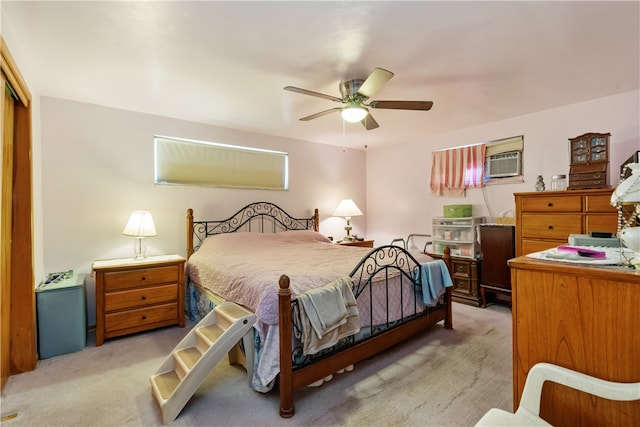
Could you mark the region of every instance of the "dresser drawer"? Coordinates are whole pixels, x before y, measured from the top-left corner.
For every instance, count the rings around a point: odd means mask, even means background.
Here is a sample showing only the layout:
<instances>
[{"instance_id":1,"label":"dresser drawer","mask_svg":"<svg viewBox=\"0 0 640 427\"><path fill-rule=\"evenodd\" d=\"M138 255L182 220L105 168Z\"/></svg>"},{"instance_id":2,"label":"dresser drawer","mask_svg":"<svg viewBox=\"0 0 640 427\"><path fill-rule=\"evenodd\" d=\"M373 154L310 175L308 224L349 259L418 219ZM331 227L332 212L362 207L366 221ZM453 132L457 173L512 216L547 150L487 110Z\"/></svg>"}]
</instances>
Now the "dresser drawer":
<instances>
[{"instance_id":1,"label":"dresser drawer","mask_svg":"<svg viewBox=\"0 0 640 427\"><path fill-rule=\"evenodd\" d=\"M552 239L544 240L529 239L523 238L521 243L522 251L522 255L526 255L531 253L538 252L557 247L558 246L567 244L567 239L563 239L553 240Z\"/></svg>"},{"instance_id":2,"label":"dresser drawer","mask_svg":"<svg viewBox=\"0 0 640 427\"><path fill-rule=\"evenodd\" d=\"M583 234L589 234L594 231L610 232L615 234L617 231L617 221L618 219L617 214L590 214L586 216L585 233Z\"/></svg>"},{"instance_id":3,"label":"dresser drawer","mask_svg":"<svg viewBox=\"0 0 640 427\"><path fill-rule=\"evenodd\" d=\"M133 308L137 308L157 304L177 301L178 295L178 284L171 284L169 285L148 287L126 291L110 292L105 294L105 311L108 312Z\"/></svg>"},{"instance_id":4,"label":"dresser drawer","mask_svg":"<svg viewBox=\"0 0 640 427\"><path fill-rule=\"evenodd\" d=\"M582 216L579 214L562 214L558 215L524 214L522 216L521 232L523 237L546 239L566 239L569 234L580 234L582 229Z\"/></svg>"},{"instance_id":5,"label":"dresser drawer","mask_svg":"<svg viewBox=\"0 0 640 427\"><path fill-rule=\"evenodd\" d=\"M110 272L104 273L104 287L106 292L137 287L163 283L178 282L180 269L179 266L168 266Z\"/></svg>"},{"instance_id":6,"label":"dresser drawer","mask_svg":"<svg viewBox=\"0 0 640 427\"><path fill-rule=\"evenodd\" d=\"M526 198L522 199L522 212L582 212L582 197L579 195L573 195L567 194L565 195L561 195Z\"/></svg>"},{"instance_id":7,"label":"dresser drawer","mask_svg":"<svg viewBox=\"0 0 640 427\"><path fill-rule=\"evenodd\" d=\"M144 308L105 314L105 334L108 338L109 333L126 329L135 328L141 330L148 329L148 326L155 323L168 322L177 322L178 318L178 308L176 304L165 304Z\"/></svg>"},{"instance_id":8,"label":"dresser drawer","mask_svg":"<svg viewBox=\"0 0 640 427\"><path fill-rule=\"evenodd\" d=\"M610 205L611 195L586 195L585 198L585 208L586 212L602 212L609 213L618 215L616 209Z\"/></svg>"}]
</instances>

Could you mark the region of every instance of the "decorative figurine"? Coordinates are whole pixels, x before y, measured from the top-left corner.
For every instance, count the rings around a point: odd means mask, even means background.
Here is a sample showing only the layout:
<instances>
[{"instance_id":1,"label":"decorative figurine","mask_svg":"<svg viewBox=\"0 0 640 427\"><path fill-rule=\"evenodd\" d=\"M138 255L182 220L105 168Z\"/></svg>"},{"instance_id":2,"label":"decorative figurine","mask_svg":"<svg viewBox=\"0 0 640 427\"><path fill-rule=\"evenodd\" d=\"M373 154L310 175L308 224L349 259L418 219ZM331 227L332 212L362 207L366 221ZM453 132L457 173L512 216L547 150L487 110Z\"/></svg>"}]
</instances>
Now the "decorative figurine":
<instances>
[{"instance_id":1,"label":"decorative figurine","mask_svg":"<svg viewBox=\"0 0 640 427\"><path fill-rule=\"evenodd\" d=\"M536 190L540 192L545 190L545 184L543 180L543 176L538 174L535 186Z\"/></svg>"}]
</instances>

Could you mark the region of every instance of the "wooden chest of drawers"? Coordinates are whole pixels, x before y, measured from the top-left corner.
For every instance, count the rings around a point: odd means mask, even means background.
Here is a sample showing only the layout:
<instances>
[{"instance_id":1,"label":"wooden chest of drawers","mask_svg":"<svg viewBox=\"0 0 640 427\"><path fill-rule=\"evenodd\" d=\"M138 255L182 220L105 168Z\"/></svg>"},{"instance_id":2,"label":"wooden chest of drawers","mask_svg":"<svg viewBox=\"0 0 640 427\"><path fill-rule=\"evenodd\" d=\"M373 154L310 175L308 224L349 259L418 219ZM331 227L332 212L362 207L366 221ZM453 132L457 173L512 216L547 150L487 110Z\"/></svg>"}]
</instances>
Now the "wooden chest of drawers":
<instances>
[{"instance_id":1,"label":"wooden chest of drawers","mask_svg":"<svg viewBox=\"0 0 640 427\"><path fill-rule=\"evenodd\" d=\"M516 256L520 256L554 247L568 242L568 235L573 234L588 234L592 231L602 231L615 233L617 225L617 210L610 205L611 189L597 189L593 190L574 190L515 193L516 215Z\"/></svg>"},{"instance_id":2,"label":"wooden chest of drawers","mask_svg":"<svg viewBox=\"0 0 640 427\"><path fill-rule=\"evenodd\" d=\"M93 268L96 279L96 346L102 345L105 339L164 326L176 324L184 328L184 258L176 255L149 257L142 260L129 259L94 261Z\"/></svg>"}]
</instances>

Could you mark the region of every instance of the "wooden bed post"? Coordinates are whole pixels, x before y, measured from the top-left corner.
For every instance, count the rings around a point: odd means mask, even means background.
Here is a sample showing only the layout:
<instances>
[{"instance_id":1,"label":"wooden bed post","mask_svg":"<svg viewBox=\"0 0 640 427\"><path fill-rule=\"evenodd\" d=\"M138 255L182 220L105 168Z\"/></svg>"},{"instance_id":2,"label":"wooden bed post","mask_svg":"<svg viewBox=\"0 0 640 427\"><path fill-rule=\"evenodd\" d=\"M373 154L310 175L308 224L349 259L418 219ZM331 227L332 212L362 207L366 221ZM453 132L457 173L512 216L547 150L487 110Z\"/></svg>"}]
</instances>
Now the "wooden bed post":
<instances>
[{"instance_id":1,"label":"wooden bed post","mask_svg":"<svg viewBox=\"0 0 640 427\"><path fill-rule=\"evenodd\" d=\"M187 211L187 220L186 224L187 228L186 232L187 240L187 260L193 253L193 232L194 234L193 225L193 211L190 207Z\"/></svg>"},{"instance_id":2,"label":"wooden bed post","mask_svg":"<svg viewBox=\"0 0 640 427\"><path fill-rule=\"evenodd\" d=\"M280 416L284 418L289 418L294 415L293 396L293 375L292 358L291 354L292 350L292 335L291 302L291 292L289 288L290 280L287 275L282 275L279 280L278 300L279 310L280 367L279 381L280 403Z\"/></svg>"},{"instance_id":3,"label":"wooden bed post","mask_svg":"<svg viewBox=\"0 0 640 427\"><path fill-rule=\"evenodd\" d=\"M452 320L452 296L451 287L447 287L445 301L446 299L446 316L445 320L444 325L446 329L453 329ZM442 258L446 265L449 272L453 277L453 269L451 255L451 251L448 246L443 249L443 256Z\"/></svg>"},{"instance_id":4,"label":"wooden bed post","mask_svg":"<svg viewBox=\"0 0 640 427\"><path fill-rule=\"evenodd\" d=\"M314 211L313 224L313 230L317 232L319 232L319 211L317 207Z\"/></svg>"}]
</instances>

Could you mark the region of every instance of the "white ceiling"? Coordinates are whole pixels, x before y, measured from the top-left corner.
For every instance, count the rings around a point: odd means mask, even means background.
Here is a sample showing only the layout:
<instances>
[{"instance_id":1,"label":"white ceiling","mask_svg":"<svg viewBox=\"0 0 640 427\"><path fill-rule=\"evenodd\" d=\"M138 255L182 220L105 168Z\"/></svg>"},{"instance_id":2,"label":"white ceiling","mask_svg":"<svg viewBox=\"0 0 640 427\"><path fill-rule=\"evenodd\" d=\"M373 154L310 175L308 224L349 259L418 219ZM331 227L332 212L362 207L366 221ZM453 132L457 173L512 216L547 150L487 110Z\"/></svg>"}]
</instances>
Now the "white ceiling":
<instances>
[{"instance_id":1,"label":"white ceiling","mask_svg":"<svg viewBox=\"0 0 640 427\"><path fill-rule=\"evenodd\" d=\"M356 148L371 147L424 140L428 136L624 92L640 89L640 2L600 2L471 2L325 1L317 2L223 1L33 2L2 0L3 32L10 31L32 92L45 95L268 134ZM339 97L338 82L343 79L365 78L374 67L386 68L396 74L372 99L381 100L429 100L435 103L430 112L372 110L381 127L367 132L360 123L344 125L338 113L304 123L297 119L338 105L330 101L283 90L283 86L291 85Z\"/></svg>"}]
</instances>

